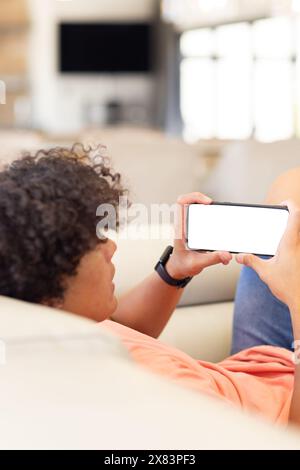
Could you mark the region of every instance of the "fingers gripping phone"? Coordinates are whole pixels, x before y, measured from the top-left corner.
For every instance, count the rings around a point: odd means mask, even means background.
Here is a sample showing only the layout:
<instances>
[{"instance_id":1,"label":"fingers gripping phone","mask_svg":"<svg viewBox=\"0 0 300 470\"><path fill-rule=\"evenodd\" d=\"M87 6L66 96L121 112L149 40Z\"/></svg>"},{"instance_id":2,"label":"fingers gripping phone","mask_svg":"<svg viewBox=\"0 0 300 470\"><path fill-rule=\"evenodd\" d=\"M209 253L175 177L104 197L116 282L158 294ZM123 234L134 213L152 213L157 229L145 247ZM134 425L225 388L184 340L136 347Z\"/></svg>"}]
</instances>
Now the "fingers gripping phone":
<instances>
[{"instance_id":1,"label":"fingers gripping phone","mask_svg":"<svg viewBox=\"0 0 300 470\"><path fill-rule=\"evenodd\" d=\"M203 251L227 251L233 253L250 253L262 256L274 256L286 228L289 215L288 207L284 206L256 205L239 204L222 202L214 202L208 205L198 204L192 204L188 206L187 214L186 235L187 246L190 250Z\"/></svg>"}]
</instances>

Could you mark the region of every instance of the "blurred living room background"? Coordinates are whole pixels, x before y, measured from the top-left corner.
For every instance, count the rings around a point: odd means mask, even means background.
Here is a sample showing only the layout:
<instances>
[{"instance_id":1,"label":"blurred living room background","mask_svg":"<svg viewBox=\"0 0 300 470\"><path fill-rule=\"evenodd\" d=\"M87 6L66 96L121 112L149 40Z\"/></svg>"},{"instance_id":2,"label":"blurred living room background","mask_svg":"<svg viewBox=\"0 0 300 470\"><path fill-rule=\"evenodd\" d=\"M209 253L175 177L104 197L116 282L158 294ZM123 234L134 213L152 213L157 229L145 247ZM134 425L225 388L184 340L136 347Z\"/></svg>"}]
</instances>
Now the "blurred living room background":
<instances>
[{"instance_id":1,"label":"blurred living room background","mask_svg":"<svg viewBox=\"0 0 300 470\"><path fill-rule=\"evenodd\" d=\"M142 202L172 202L177 194L197 189L208 192L214 198L235 201L260 202L272 180L280 173L299 164L300 108L300 0L4 0L0 0L0 157L3 163L18 155L20 151L75 142L103 143L118 169L126 176L134 198Z\"/></svg>"}]
</instances>

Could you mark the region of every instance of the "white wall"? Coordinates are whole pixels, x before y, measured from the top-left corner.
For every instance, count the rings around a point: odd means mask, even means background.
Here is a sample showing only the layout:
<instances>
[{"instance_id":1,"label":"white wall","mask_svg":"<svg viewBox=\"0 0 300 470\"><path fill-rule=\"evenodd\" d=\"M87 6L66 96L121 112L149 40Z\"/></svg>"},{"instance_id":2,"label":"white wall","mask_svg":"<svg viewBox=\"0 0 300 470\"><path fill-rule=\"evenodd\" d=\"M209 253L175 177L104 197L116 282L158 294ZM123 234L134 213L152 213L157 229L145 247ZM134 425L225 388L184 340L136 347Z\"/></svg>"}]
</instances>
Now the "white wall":
<instances>
[{"instance_id":1,"label":"white wall","mask_svg":"<svg viewBox=\"0 0 300 470\"><path fill-rule=\"evenodd\" d=\"M107 75L94 77L84 76L63 76L59 74L57 64L57 26L59 22L76 20L105 21L147 21L153 17L157 0L29 0L32 19L32 32L30 54L30 70L33 99L33 125L49 132L62 133L77 132L83 125L83 108L89 102L96 103L100 105L111 99L119 99L125 102L140 101L151 104L154 90L154 79L144 76L116 77Z\"/></svg>"}]
</instances>

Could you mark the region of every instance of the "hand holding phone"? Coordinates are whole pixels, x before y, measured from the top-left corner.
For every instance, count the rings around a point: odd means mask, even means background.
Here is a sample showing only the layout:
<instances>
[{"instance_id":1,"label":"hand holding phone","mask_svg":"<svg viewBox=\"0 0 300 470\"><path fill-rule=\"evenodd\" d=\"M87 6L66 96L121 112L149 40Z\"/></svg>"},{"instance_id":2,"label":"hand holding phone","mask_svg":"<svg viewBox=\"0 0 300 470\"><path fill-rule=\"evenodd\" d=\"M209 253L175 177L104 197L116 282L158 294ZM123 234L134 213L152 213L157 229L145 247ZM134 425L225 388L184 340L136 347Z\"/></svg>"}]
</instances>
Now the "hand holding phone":
<instances>
[{"instance_id":1,"label":"hand holding phone","mask_svg":"<svg viewBox=\"0 0 300 470\"><path fill-rule=\"evenodd\" d=\"M232 256L230 253L222 251L216 251L212 253L200 253L193 251L187 249L185 232L186 228L185 223L185 212L187 207L192 204L210 205L212 201L210 198L199 192L192 193L180 196L177 201L177 214L175 222L175 229L174 250L166 266L167 271L170 276L178 280L197 275L202 272L205 268L221 263L226 265L232 260Z\"/></svg>"},{"instance_id":2,"label":"hand holding phone","mask_svg":"<svg viewBox=\"0 0 300 470\"><path fill-rule=\"evenodd\" d=\"M293 201L286 201L289 208L290 215L286 229L282 238L275 256L267 260L262 259L252 254L240 254L236 255L236 261L249 267L255 270L263 282L267 284L274 295L285 304L289 306L291 312L296 310L296 317L291 319L296 322L300 329L300 286L299 282L300 276L300 211Z\"/></svg>"},{"instance_id":3,"label":"hand holding phone","mask_svg":"<svg viewBox=\"0 0 300 470\"><path fill-rule=\"evenodd\" d=\"M287 225L289 215L288 206L253 205L228 203L213 202L209 205L197 204L189 205L187 213L187 246L190 250L203 251L207 252L212 251L227 251L231 253L250 253L263 256L274 256Z\"/></svg>"}]
</instances>

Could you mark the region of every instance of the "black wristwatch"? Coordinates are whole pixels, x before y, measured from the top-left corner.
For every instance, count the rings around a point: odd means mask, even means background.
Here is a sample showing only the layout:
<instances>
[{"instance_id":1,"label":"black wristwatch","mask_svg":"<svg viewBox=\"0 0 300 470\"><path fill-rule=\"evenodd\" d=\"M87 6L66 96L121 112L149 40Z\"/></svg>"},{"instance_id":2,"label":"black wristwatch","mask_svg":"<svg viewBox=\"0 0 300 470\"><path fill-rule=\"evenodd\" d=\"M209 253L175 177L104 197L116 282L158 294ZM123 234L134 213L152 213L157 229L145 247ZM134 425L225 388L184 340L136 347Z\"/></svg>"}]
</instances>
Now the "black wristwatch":
<instances>
[{"instance_id":1,"label":"black wristwatch","mask_svg":"<svg viewBox=\"0 0 300 470\"><path fill-rule=\"evenodd\" d=\"M172 278L167 271L165 266L170 257L173 252L173 248L172 246L168 246L164 251L155 267L155 270L164 281L168 284L175 287L180 288L184 288L192 279L192 277L188 277L180 280Z\"/></svg>"}]
</instances>

